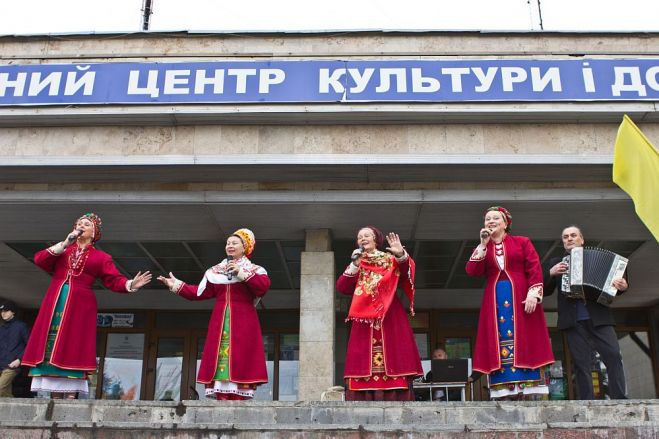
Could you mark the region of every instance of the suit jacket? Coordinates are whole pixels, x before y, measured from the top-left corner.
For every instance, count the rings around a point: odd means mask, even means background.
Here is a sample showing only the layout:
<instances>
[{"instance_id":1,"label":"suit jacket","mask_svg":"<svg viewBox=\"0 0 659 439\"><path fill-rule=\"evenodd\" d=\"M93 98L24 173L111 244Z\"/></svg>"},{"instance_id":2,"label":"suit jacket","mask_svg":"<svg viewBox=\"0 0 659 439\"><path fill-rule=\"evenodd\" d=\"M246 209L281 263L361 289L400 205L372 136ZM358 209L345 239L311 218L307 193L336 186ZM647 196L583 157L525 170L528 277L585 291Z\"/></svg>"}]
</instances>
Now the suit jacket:
<instances>
[{"instance_id":1,"label":"suit jacket","mask_svg":"<svg viewBox=\"0 0 659 439\"><path fill-rule=\"evenodd\" d=\"M558 328L562 330L568 329L576 326L577 322L577 315L576 304L580 299L572 299L559 292L557 297L558 311ZM586 300L585 303L589 315L594 326L616 325L610 308L591 300ZM549 260L543 268L544 276L544 295L549 296L559 289L561 276L557 276L553 277L549 275L550 268L562 260L561 256ZM593 289L590 287L584 286L584 289ZM625 278L627 278L627 273L625 272ZM617 294L622 294L622 291Z\"/></svg>"},{"instance_id":2,"label":"suit jacket","mask_svg":"<svg viewBox=\"0 0 659 439\"><path fill-rule=\"evenodd\" d=\"M28 338L28 331L26 325L15 317L10 320L1 324L0 325L0 370L6 369L10 363L17 359L21 360Z\"/></svg>"}]
</instances>

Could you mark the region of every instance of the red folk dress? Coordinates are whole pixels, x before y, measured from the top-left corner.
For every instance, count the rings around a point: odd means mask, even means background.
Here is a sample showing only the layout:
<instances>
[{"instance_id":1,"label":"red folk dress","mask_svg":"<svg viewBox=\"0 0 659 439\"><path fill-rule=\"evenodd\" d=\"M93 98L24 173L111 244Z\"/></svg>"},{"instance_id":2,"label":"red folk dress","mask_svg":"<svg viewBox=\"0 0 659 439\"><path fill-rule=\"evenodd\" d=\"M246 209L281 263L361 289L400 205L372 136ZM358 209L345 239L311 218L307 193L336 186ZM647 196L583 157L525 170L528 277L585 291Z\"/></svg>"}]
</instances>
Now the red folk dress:
<instances>
[{"instance_id":1,"label":"red folk dress","mask_svg":"<svg viewBox=\"0 0 659 439\"><path fill-rule=\"evenodd\" d=\"M491 239L487 246L485 256L481 258L477 257L477 248L466 265L467 275L487 278L482 302L474 353L473 369L488 374L501 368L501 361L497 321L496 292L496 283L500 280L508 280L512 283L514 326L514 352L513 367L535 369L554 362L552 351L542 306L539 302L535 311L529 314L525 312L523 302L527 296L527 292L532 288L542 297L543 277L538 255L528 237L506 235L502 241L505 264L503 272L496 259L494 243Z\"/></svg>"},{"instance_id":2,"label":"red folk dress","mask_svg":"<svg viewBox=\"0 0 659 439\"><path fill-rule=\"evenodd\" d=\"M407 391L410 379L422 375L423 371L421 365L419 353L407 315L399 299L394 295L380 322L368 322L353 318L347 350L344 376L348 384L348 391L371 391L400 389ZM337 281L336 286L339 293L354 296L360 273L351 263ZM400 275L397 285L410 284L413 298L414 263L409 256L403 261L397 262L393 255L388 255L397 265Z\"/></svg>"},{"instance_id":3,"label":"red folk dress","mask_svg":"<svg viewBox=\"0 0 659 439\"><path fill-rule=\"evenodd\" d=\"M236 261L241 268L238 274L229 280L223 270L226 260L214 267L208 269L199 285L182 284L177 287L177 294L189 300L203 300L215 298L215 303L208 326L208 331L202 355L197 382L212 386L218 367L220 346L225 318L225 310L229 309L229 381L241 385L256 385L268 382L261 328L254 304L255 299L264 296L269 289L270 281L266 271L262 267L250 263L245 257Z\"/></svg>"},{"instance_id":4,"label":"red folk dress","mask_svg":"<svg viewBox=\"0 0 659 439\"><path fill-rule=\"evenodd\" d=\"M77 249L77 243L67 247L62 254L56 254L49 248L36 253L34 257L35 264L45 271L53 273L52 280L41 305L22 360L22 365L34 367L44 361L48 334L55 307L63 285L68 281L69 290L49 363L63 369L83 371L93 374L96 370L96 345L97 301L92 286L96 279L100 278L105 287L117 293L128 293L128 279L118 271L110 255L90 245L78 263L72 267L71 260L72 256Z\"/></svg>"}]
</instances>

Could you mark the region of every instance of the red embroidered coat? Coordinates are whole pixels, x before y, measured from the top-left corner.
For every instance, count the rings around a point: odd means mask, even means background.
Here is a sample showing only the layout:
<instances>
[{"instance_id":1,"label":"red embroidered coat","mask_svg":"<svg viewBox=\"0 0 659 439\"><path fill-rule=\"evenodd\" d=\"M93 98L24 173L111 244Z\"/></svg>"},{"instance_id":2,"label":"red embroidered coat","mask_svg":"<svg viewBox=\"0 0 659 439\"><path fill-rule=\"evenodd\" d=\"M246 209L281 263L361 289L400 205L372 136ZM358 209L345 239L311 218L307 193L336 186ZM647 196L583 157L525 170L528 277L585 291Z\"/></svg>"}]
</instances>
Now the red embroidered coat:
<instances>
[{"instance_id":1,"label":"red embroidered coat","mask_svg":"<svg viewBox=\"0 0 659 439\"><path fill-rule=\"evenodd\" d=\"M406 313L399 299L395 295L382 321L382 342L384 354L385 372L388 376L394 377L403 376L421 376L423 372L416 342ZM344 378L359 378L372 376L372 327L367 323L356 321L352 321L346 356ZM343 273L336 282L336 287L339 292L346 295L353 295L358 279L358 274L350 275ZM400 273L399 284L408 281L409 258L400 264Z\"/></svg>"},{"instance_id":2,"label":"red embroidered coat","mask_svg":"<svg viewBox=\"0 0 659 439\"><path fill-rule=\"evenodd\" d=\"M538 304L534 312L526 314L523 303L530 287L540 287L539 292L542 296L543 277L538 255L528 237L506 235L503 240L505 274L512 283L514 322L514 367L536 368L555 362L552 351L542 305ZM480 260L472 256L466 265L467 275L485 277L487 279L482 302L474 352L473 369L487 374L501 367L497 321L495 284L503 274L496 259L494 244L491 240L487 246L485 257Z\"/></svg>"},{"instance_id":3,"label":"red embroidered coat","mask_svg":"<svg viewBox=\"0 0 659 439\"><path fill-rule=\"evenodd\" d=\"M212 382L217 370L218 360L225 309L228 302L230 314L229 380L234 383L251 384L259 384L268 382L261 328L254 304L254 299L265 295L270 285L270 280L267 274L251 273L251 276L242 281L225 284L207 282L201 294L198 296L198 285L183 284L177 294L189 300L202 300L216 298L215 303L208 326L208 330L198 374L197 382L207 384Z\"/></svg>"},{"instance_id":4,"label":"red embroidered coat","mask_svg":"<svg viewBox=\"0 0 659 439\"><path fill-rule=\"evenodd\" d=\"M69 256L77 248L76 244L69 246L61 255L56 255L48 249L36 253L34 257L35 264L44 270L53 273L52 280L41 305L22 360L22 365L34 367L44 361L47 340L49 328L54 311L63 284L69 279L69 290L58 334L54 344L50 363L63 369L96 372L96 347L97 301L92 286L96 279L100 278L105 287L115 292L126 293L127 278L120 274L113 262L110 255L93 247L88 250L88 255L81 272L75 272L69 278Z\"/></svg>"}]
</instances>

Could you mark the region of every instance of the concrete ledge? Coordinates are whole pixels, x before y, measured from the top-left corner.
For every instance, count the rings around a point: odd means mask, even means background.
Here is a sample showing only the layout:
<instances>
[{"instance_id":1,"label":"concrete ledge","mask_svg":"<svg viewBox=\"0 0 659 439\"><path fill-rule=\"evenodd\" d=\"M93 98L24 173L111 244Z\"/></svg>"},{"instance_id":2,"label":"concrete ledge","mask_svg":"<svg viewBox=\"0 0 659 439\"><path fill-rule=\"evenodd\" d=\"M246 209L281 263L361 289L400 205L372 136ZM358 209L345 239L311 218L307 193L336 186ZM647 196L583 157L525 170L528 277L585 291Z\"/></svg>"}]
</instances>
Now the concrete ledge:
<instances>
[{"instance_id":1,"label":"concrete ledge","mask_svg":"<svg viewBox=\"0 0 659 439\"><path fill-rule=\"evenodd\" d=\"M499 437L527 439L591 438L654 438L659 436L659 400L592 401L494 402L447 403L417 402L402 403L384 402L266 402L262 401L244 402L187 401L180 402L80 400L76 401L32 399L0 399L0 437L14 439L51 438L92 439L147 438L160 437L188 439L197 438L250 438L257 434L266 438L328 438L396 438L402 436L474 439Z\"/></svg>"}]
</instances>

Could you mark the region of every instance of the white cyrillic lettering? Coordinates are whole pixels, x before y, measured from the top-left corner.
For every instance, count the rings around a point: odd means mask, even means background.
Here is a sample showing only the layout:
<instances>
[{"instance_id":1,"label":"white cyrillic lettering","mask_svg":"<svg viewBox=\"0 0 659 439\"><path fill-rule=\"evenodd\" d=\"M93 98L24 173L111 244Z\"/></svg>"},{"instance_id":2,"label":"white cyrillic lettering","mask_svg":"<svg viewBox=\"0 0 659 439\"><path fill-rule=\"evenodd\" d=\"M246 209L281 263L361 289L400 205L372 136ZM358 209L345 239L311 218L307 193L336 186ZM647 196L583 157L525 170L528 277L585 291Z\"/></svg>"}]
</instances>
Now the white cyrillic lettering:
<instances>
[{"instance_id":1,"label":"white cyrillic lettering","mask_svg":"<svg viewBox=\"0 0 659 439\"><path fill-rule=\"evenodd\" d=\"M446 74L451 76L451 86L453 92L462 92L462 75L467 74L470 72L469 68L442 68L442 74Z\"/></svg>"},{"instance_id":2,"label":"white cyrillic lettering","mask_svg":"<svg viewBox=\"0 0 659 439\"><path fill-rule=\"evenodd\" d=\"M245 94L247 86L247 76L256 76L256 69L229 69L227 72L228 75L236 76L236 93L241 94Z\"/></svg>"},{"instance_id":3,"label":"white cyrillic lettering","mask_svg":"<svg viewBox=\"0 0 659 439\"><path fill-rule=\"evenodd\" d=\"M396 92L407 92L406 69L404 68L382 68L380 71L380 85L374 90L379 93L383 93L389 91L391 87L391 83L390 76L396 76Z\"/></svg>"},{"instance_id":4,"label":"white cyrillic lettering","mask_svg":"<svg viewBox=\"0 0 659 439\"><path fill-rule=\"evenodd\" d=\"M498 67L487 67L487 73L483 72L482 68L476 67L471 69L474 74L475 74L481 85L475 87L475 91L480 93L489 91L498 70Z\"/></svg>"},{"instance_id":5,"label":"white cyrillic lettering","mask_svg":"<svg viewBox=\"0 0 659 439\"><path fill-rule=\"evenodd\" d=\"M190 70L166 70L165 73L164 87L163 94L189 94L189 87L177 87L177 85L187 85L189 81Z\"/></svg>"},{"instance_id":6,"label":"white cyrillic lettering","mask_svg":"<svg viewBox=\"0 0 659 439\"><path fill-rule=\"evenodd\" d=\"M646 87L642 83L640 72L638 67L614 67L614 74L615 78L614 83L612 86L612 92L613 96L620 96L623 91L635 92L640 96L647 96ZM629 84L625 84L625 75L629 75L630 82Z\"/></svg>"},{"instance_id":7,"label":"white cyrillic lettering","mask_svg":"<svg viewBox=\"0 0 659 439\"><path fill-rule=\"evenodd\" d=\"M9 80L9 73L0 73L0 97L4 97L6 92L6 88L13 88L14 90L13 96L22 96L24 90L27 74L24 72L17 73L15 80Z\"/></svg>"},{"instance_id":8,"label":"white cyrillic lettering","mask_svg":"<svg viewBox=\"0 0 659 439\"><path fill-rule=\"evenodd\" d=\"M33 72L30 78L30 82L28 90L28 96L36 96L48 86L48 96L54 96L58 94L62 76L62 72L53 72L49 74L41 81L41 72Z\"/></svg>"},{"instance_id":9,"label":"white cyrillic lettering","mask_svg":"<svg viewBox=\"0 0 659 439\"><path fill-rule=\"evenodd\" d=\"M222 94L224 86L224 69L215 69L215 76L211 77L206 77L206 70L196 70L195 84L194 91L195 94L204 94L206 85L213 84L213 94Z\"/></svg>"},{"instance_id":10,"label":"white cyrillic lettering","mask_svg":"<svg viewBox=\"0 0 659 439\"><path fill-rule=\"evenodd\" d=\"M655 90L659 91L659 81L657 80L657 76L659 73L659 66L654 66L649 69L646 73L646 82L648 86L654 90Z\"/></svg>"},{"instance_id":11,"label":"white cyrillic lettering","mask_svg":"<svg viewBox=\"0 0 659 439\"><path fill-rule=\"evenodd\" d=\"M438 79L430 77L422 77L422 70L419 68L411 68L412 86L412 92L429 93L436 92L440 90L440 82Z\"/></svg>"},{"instance_id":12,"label":"white cyrillic lettering","mask_svg":"<svg viewBox=\"0 0 659 439\"><path fill-rule=\"evenodd\" d=\"M346 74L346 68L340 68L335 70L330 74L329 69L319 69L319 93L329 93L330 85L335 93L345 93L345 89L344 85L340 81L341 77Z\"/></svg>"},{"instance_id":13,"label":"white cyrillic lettering","mask_svg":"<svg viewBox=\"0 0 659 439\"><path fill-rule=\"evenodd\" d=\"M591 93L596 91L592 68L589 67L589 63L585 62L584 61L582 69L582 74L584 82L584 88L587 93Z\"/></svg>"},{"instance_id":14,"label":"white cyrillic lettering","mask_svg":"<svg viewBox=\"0 0 659 439\"><path fill-rule=\"evenodd\" d=\"M263 69L259 71L259 93L269 93L270 87L272 85L281 84L285 79L285 72L280 69Z\"/></svg>"},{"instance_id":15,"label":"white cyrillic lettering","mask_svg":"<svg viewBox=\"0 0 659 439\"><path fill-rule=\"evenodd\" d=\"M157 86L158 72L157 70L148 70L147 87L138 87L139 81L140 71L135 70L131 70L129 74L129 81L127 93L128 95L137 94L148 94L152 97L159 97L159 90Z\"/></svg>"},{"instance_id":16,"label":"white cyrillic lettering","mask_svg":"<svg viewBox=\"0 0 659 439\"><path fill-rule=\"evenodd\" d=\"M374 68L368 68L364 69L363 75L358 69L352 68L347 70L355 82L355 86L350 88L350 92L355 93L359 93L363 92L366 88L375 70Z\"/></svg>"},{"instance_id":17,"label":"white cyrillic lettering","mask_svg":"<svg viewBox=\"0 0 659 439\"><path fill-rule=\"evenodd\" d=\"M91 71L83 74L77 80L77 72L68 72L67 75L64 91L64 95L68 96L73 95L78 92L79 89L83 87L83 96L91 96L93 92L95 77L96 72ZM76 67L80 70L87 70L87 68L80 68Z\"/></svg>"},{"instance_id":18,"label":"white cyrillic lettering","mask_svg":"<svg viewBox=\"0 0 659 439\"><path fill-rule=\"evenodd\" d=\"M533 91L540 92L544 90L550 82L551 84L551 88L553 92L562 92L562 87L560 77L560 71L558 67L552 67L548 68L544 75L541 75L540 68L538 67L531 67L531 78Z\"/></svg>"},{"instance_id":19,"label":"white cyrillic lettering","mask_svg":"<svg viewBox=\"0 0 659 439\"><path fill-rule=\"evenodd\" d=\"M501 74L502 78L503 90L509 92L513 91L513 84L523 82L527 79L527 72L523 68L517 67L501 67Z\"/></svg>"}]
</instances>

